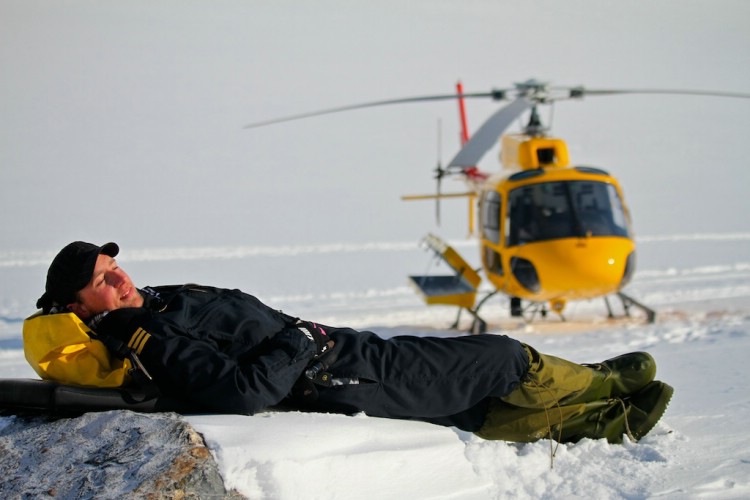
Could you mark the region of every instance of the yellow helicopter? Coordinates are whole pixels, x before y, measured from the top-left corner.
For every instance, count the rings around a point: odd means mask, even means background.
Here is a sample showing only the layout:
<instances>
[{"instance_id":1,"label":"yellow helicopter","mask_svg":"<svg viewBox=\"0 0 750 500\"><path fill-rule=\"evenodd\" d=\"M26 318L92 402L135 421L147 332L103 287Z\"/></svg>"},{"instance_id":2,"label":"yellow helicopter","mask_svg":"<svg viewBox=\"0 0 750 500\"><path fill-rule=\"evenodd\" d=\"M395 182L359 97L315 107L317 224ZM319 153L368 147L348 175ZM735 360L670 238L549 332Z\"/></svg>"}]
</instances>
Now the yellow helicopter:
<instances>
[{"instance_id":1,"label":"yellow helicopter","mask_svg":"<svg viewBox=\"0 0 750 500\"><path fill-rule=\"evenodd\" d=\"M610 317L615 317L607 296L618 296L628 317L633 306L645 313L648 322L655 321L655 311L622 292L635 273L636 249L629 212L619 182L604 169L571 165L566 142L549 136L539 117L538 107L563 99L579 99L585 96L646 93L750 98L750 94L684 90L661 90L585 89L581 87L554 87L536 80L529 80L509 88L480 93L464 93L460 82L455 94L406 98L371 102L317 111L248 125L249 128L324 114L382 105L453 99L459 103L463 146L446 167L437 166L438 193L433 195L404 196L405 200L469 197L469 232L475 232L474 217L476 212L482 268L493 289L477 303L477 298L481 277L452 247L435 235L425 236L424 243L452 268L453 273L446 276L423 275L408 277L427 303L457 306L459 310L454 327L458 326L462 309L474 316L472 332L485 331L486 323L479 315L479 310L489 298L500 292L510 297L510 315L532 321L537 314L545 316L549 309L564 320L563 311L567 302L603 297ZM512 101L496 112L470 137L467 130L464 98L488 97ZM501 172L490 174L480 171L476 166L487 151L499 140L501 144ZM461 176L469 189L467 193L445 194L440 191L440 181L447 176ZM527 111L529 120L520 133L505 134L506 129Z\"/></svg>"}]
</instances>

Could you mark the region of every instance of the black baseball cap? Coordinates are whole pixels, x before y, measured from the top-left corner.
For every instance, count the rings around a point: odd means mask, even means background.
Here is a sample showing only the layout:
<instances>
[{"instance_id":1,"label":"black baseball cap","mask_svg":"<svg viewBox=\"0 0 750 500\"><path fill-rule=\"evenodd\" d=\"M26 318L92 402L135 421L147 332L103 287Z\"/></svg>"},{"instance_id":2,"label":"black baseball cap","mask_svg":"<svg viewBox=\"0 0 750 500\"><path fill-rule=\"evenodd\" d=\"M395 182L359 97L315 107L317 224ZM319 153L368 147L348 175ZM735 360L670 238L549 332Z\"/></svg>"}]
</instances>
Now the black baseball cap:
<instances>
[{"instance_id":1,"label":"black baseball cap","mask_svg":"<svg viewBox=\"0 0 750 500\"><path fill-rule=\"evenodd\" d=\"M92 277L98 256L102 254L114 257L119 253L119 247L116 243L110 242L100 246L80 241L75 241L64 247L53 260L48 270L46 282L45 292L35 305L46 313L54 306L65 306L76 301L76 294L88 284Z\"/></svg>"}]
</instances>

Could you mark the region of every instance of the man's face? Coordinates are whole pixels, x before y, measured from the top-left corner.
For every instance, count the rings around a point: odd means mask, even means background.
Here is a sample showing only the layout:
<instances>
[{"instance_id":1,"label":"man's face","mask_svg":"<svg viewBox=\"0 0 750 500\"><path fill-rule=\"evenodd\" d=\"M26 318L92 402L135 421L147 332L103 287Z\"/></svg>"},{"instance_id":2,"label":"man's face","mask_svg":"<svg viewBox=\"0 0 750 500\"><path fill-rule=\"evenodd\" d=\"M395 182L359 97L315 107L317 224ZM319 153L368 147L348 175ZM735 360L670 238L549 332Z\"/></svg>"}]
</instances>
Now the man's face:
<instances>
[{"instance_id":1,"label":"man's face","mask_svg":"<svg viewBox=\"0 0 750 500\"><path fill-rule=\"evenodd\" d=\"M78 302L67 306L82 319L86 319L102 312L128 307L142 307L143 299L136 289L128 275L120 268L112 257L100 253L92 277L87 286L78 292Z\"/></svg>"}]
</instances>

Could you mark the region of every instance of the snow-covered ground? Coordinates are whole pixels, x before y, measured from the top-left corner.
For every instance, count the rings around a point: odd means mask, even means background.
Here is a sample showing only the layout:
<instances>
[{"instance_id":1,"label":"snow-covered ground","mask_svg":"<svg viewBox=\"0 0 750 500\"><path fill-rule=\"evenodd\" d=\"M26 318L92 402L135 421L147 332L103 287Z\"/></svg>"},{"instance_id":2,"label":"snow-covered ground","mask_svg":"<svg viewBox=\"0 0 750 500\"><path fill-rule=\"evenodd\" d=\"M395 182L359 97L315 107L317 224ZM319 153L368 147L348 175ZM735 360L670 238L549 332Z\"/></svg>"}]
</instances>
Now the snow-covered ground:
<instances>
[{"instance_id":1,"label":"snow-covered ground","mask_svg":"<svg viewBox=\"0 0 750 500\"><path fill-rule=\"evenodd\" d=\"M42 291L46 267L58 249L73 239L122 244L121 264L140 285L191 282L241 288L286 311L321 322L371 329L381 334L452 335L453 309L425 308L406 282L406 275L437 271L417 243L429 230L449 239L474 265L479 261L475 243L466 240L466 206L456 201L442 204L442 227L435 227L433 203L399 203L399 195L433 191L431 172L440 156L445 162L456 152L458 131L455 105L447 103L375 109L248 131L245 123L329 106L412 95L449 93L459 77L468 91L484 91L533 77L595 88L681 88L750 91L750 3L743 0L677 0L622 2L603 0L348 1L173 0L120 2L0 0L0 309L0 377L33 377L22 355L21 326ZM646 349L658 359L659 376L677 389L663 421L641 443L618 446L592 441L558 447L550 469L550 442L523 445L483 441L455 430L419 423L370 418L288 413L235 416L189 416L189 421L206 436L228 484L252 498L745 498L750 497L750 364L750 234L749 161L745 151L750 101L656 96L626 96L561 103L541 116L569 145L573 162L607 168L622 181L638 234L638 272L626 292L658 310L656 324L606 322L602 300L569 304L566 325L554 320L528 327L509 320L507 299L493 298L483 310L493 333L508 333L546 352L582 362L597 361L626 351ZM468 102L470 130L497 109L497 102ZM497 151L491 151L479 166L494 171ZM437 148L437 120L442 124L442 148ZM464 189L445 182L445 191Z\"/></svg>"},{"instance_id":2,"label":"snow-covered ground","mask_svg":"<svg viewBox=\"0 0 750 500\"><path fill-rule=\"evenodd\" d=\"M646 326L634 312L634 321L606 321L603 301L573 303L568 311L569 325L553 319L528 327L509 320L506 299L490 301L485 312L492 332L510 334L547 352L581 362L593 362L624 352L647 349L659 363L658 377L676 387L675 396L661 424L638 444L611 445L599 440L555 447L554 468L550 468L550 441L528 444L483 441L467 433L427 424L365 417L292 413L265 413L253 416L190 416L186 418L205 436L218 461L227 484L252 498L498 498L575 497L602 498L691 497L744 498L750 495L750 436L744 424L750 417L750 296L750 232L645 238L640 242L641 270L627 291L658 310L657 323ZM162 277L189 276L258 292L261 298L290 312L329 323L373 329L385 337L400 334L448 336L462 333L447 329L455 315L451 308L426 308L408 286L399 286L410 266L421 271L428 256L415 243L404 243L232 248L124 249L120 263L138 279L162 271ZM6 297L0 323L0 377L33 377L23 358L20 339L21 320L29 306L10 306ZM10 279L29 280L44 269L43 258L0 253L0 274L6 284ZM284 292L273 277L301 260L298 288ZM456 242L467 256L475 256L475 244Z\"/></svg>"}]
</instances>

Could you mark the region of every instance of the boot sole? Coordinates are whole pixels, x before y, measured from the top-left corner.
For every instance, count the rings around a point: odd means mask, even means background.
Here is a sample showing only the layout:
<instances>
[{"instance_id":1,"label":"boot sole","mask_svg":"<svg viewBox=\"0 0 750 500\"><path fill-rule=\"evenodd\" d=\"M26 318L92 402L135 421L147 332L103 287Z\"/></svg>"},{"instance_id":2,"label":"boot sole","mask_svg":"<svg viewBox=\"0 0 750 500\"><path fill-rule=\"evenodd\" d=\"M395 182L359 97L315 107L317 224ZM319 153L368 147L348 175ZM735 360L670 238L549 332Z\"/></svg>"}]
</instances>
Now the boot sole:
<instances>
[{"instance_id":1,"label":"boot sole","mask_svg":"<svg viewBox=\"0 0 750 500\"><path fill-rule=\"evenodd\" d=\"M630 398L630 402L633 406L646 413L645 419L636 426L631 426L631 433L636 440L640 440L644 436L650 432L660 420L665 412L674 393L674 388L668 384L658 381L653 381L647 385L644 389ZM658 395L654 404L649 408L645 409L639 406L639 395L644 396L650 391L658 390ZM652 389L657 385L659 389ZM651 395L649 399L654 398Z\"/></svg>"}]
</instances>

